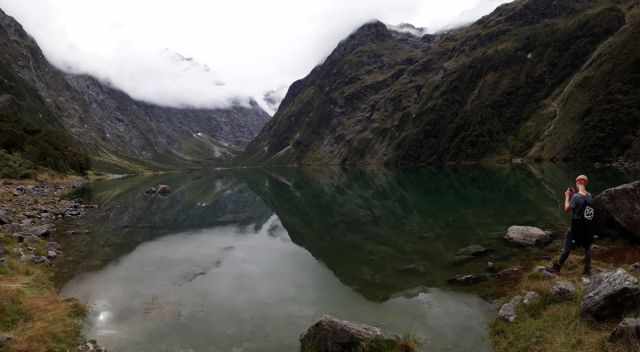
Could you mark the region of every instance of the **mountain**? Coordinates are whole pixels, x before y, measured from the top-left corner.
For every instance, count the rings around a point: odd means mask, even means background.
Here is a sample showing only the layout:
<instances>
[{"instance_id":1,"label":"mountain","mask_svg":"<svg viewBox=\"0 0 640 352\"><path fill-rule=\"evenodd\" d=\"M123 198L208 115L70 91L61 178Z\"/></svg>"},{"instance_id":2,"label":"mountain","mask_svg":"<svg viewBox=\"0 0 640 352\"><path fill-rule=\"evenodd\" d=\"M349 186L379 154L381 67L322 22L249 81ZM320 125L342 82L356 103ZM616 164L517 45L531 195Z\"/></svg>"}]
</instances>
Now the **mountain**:
<instances>
[{"instance_id":1,"label":"mountain","mask_svg":"<svg viewBox=\"0 0 640 352\"><path fill-rule=\"evenodd\" d=\"M123 172L185 168L226 162L241 152L269 119L269 115L254 102L225 109L172 108L159 106L135 100L108 83L86 75L73 75L62 72L49 63L36 43L15 20L0 10L0 114L0 126L3 132L0 138L0 148L12 153L18 153L38 164L60 170L84 171L88 168L87 156L91 158L92 168L104 171ZM44 151L51 150L54 143L61 144L52 149L65 151L70 156L60 155L36 157ZM185 65L197 65L193 60L175 55ZM21 143L28 136L37 143ZM69 159L82 161L64 161Z\"/></svg>"},{"instance_id":2,"label":"mountain","mask_svg":"<svg viewBox=\"0 0 640 352\"><path fill-rule=\"evenodd\" d=\"M636 1L617 0L518 0L498 7L494 12L467 26L446 32L420 36L389 29L384 23L372 22L364 25L340 43L327 59L308 75L291 86L278 111L242 156L245 163L268 164L377 164L404 165L510 159L524 157L534 160L576 160L606 161L615 159L640 160L640 40L640 7Z\"/></svg>"}]
</instances>

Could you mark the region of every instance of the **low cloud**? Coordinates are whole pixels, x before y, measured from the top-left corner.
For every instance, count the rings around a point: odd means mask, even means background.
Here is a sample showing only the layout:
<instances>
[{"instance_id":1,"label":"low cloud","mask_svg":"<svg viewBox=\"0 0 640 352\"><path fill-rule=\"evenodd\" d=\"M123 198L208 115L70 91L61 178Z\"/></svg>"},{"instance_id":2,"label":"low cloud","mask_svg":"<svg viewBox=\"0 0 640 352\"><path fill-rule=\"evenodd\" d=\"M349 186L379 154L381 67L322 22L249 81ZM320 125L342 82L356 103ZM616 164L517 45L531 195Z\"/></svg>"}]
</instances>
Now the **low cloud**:
<instances>
[{"instance_id":1,"label":"low cloud","mask_svg":"<svg viewBox=\"0 0 640 352\"><path fill-rule=\"evenodd\" d=\"M49 60L58 67L69 72L91 74L125 91L134 98L166 106L224 107L253 98L273 113L288 84L303 77L329 53L338 42L363 23L375 18L390 24L410 23L433 32L455 23L469 22L493 10L503 0L450 0L445 2L433 0L304 0L245 0L223 1L191 0L122 0L100 1L74 0L0 0L0 8L17 19L36 40Z\"/></svg>"}]
</instances>

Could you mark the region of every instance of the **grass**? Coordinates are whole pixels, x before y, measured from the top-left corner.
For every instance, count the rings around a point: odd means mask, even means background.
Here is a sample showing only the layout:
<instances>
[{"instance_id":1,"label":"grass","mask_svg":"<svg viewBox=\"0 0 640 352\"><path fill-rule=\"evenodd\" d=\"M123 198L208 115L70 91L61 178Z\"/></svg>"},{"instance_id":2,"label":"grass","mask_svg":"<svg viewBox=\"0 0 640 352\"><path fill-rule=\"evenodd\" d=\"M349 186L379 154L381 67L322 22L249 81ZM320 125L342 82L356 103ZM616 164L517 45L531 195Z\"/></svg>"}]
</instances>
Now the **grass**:
<instances>
[{"instance_id":1,"label":"grass","mask_svg":"<svg viewBox=\"0 0 640 352\"><path fill-rule=\"evenodd\" d=\"M592 352L619 352L635 350L639 350L640 346L626 346L622 344L613 344L608 341L609 336L617 324L613 323L597 323L584 320L580 315L580 308L583 292L581 280L582 258L576 256L572 256L560 275L560 279L572 282L577 286L577 294L575 299L568 301L558 301L551 296L550 291L556 280L545 279L540 273L532 273L524 276L520 282L510 292L512 296L530 291L535 291L541 295L541 299L536 303L529 306L520 305L518 312L518 317L514 323L508 323L498 319L491 325L491 336L495 352L567 352L571 351ZM613 262L596 260L593 267L605 269L612 269L616 267Z\"/></svg>"},{"instance_id":2,"label":"grass","mask_svg":"<svg viewBox=\"0 0 640 352\"><path fill-rule=\"evenodd\" d=\"M83 305L72 299L64 299L59 296L53 285L51 272L48 267L35 265L21 262L16 258L9 255L6 265L0 266L0 333L11 336L12 340L1 352L62 352L75 350L82 340L82 323L86 313ZM17 244L6 235L0 234L0 240L4 245L8 253L12 253Z\"/></svg>"}]
</instances>

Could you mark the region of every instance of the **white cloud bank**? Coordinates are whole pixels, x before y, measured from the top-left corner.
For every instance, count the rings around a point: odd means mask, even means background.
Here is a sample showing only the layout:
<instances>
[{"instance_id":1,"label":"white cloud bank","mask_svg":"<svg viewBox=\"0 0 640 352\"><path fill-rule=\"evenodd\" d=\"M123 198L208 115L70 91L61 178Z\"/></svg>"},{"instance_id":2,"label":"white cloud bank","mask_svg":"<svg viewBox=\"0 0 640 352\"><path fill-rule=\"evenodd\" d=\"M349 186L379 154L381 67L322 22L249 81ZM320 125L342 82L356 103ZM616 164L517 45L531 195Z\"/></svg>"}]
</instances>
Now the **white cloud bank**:
<instances>
[{"instance_id":1,"label":"white cloud bank","mask_svg":"<svg viewBox=\"0 0 640 352\"><path fill-rule=\"evenodd\" d=\"M79 73L87 73L108 81L137 99L169 106L224 107L249 96L261 101L267 91L281 91L295 80L303 77L333 49L339 41L366 21L376 18L391 24L407 22L435 31L454 24L469 22L489 12L505 0L244 0L0 0L0 8L17 19L36 40L50 61L64 70ZM178 53L195 60L185 61Z\"/></svg>"}]
</instances>

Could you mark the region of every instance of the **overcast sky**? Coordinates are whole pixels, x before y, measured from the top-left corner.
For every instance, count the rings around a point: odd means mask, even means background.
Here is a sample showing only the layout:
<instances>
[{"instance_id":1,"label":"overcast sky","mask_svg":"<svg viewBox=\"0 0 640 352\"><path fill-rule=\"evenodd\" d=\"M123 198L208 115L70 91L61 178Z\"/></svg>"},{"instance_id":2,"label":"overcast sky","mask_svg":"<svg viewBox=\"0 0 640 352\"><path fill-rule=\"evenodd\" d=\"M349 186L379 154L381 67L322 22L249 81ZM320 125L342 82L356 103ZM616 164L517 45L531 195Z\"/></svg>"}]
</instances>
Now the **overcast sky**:
<instances>
[{"instance_id":1,"label":"overcast sky","mask_svg":"<svg viewBox=\"0 0 640 352\"><path fill-rule=\"evenodd\" d=\"M276 89L284 92L293 81L303 77L329 54L338 42L363 23L377 18L388 24L407 22L435 31L453 24L468 22L488 13L506 0L226 0L0 0L0 8L20 21L27 31L35 38L49 60L63 70L90 74L109 81L135 98L163 105L179 106L224 107L239 96L261 99L265 92ZM191 62L179 61L177 53L195 60Z\"/></svg>"}]
</instances>

